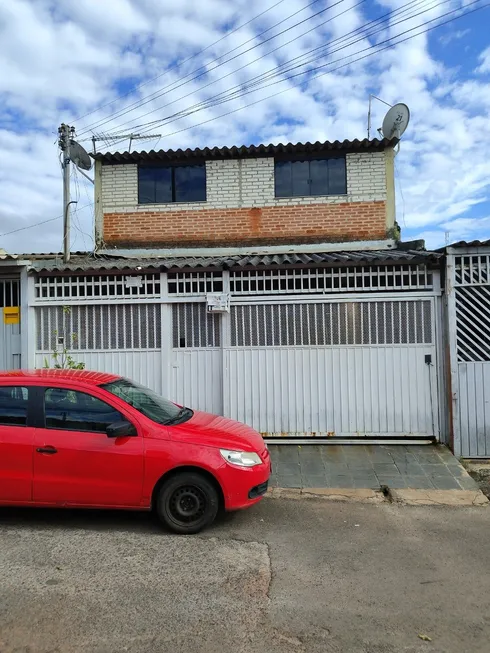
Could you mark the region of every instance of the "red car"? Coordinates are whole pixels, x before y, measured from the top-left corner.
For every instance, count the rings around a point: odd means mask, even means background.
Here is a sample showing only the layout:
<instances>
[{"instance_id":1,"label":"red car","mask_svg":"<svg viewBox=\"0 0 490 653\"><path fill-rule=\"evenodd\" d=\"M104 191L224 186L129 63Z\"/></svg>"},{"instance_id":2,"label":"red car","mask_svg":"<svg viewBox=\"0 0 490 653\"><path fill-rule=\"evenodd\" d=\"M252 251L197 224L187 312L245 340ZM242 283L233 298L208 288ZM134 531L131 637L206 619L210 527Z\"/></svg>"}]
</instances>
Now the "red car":
<instances>
[{"instance_id":1,"label":"red car","mask_svg":"<svg viewBox=\"0 0 490 653\"><path fill-rule=\"evenodd\" d=\"M65 370L38 370L33 372L17 371L0 373L0 505L51 506L149 510L154 509L167 527L178 533L196 533L213 522L220 508L230 511L247 507L258 502L266 491L271 468L269 455L262 437L250 427L228 419L178 406L136 383L114 375L94 372Z\"/></svg>"}]
</instances>

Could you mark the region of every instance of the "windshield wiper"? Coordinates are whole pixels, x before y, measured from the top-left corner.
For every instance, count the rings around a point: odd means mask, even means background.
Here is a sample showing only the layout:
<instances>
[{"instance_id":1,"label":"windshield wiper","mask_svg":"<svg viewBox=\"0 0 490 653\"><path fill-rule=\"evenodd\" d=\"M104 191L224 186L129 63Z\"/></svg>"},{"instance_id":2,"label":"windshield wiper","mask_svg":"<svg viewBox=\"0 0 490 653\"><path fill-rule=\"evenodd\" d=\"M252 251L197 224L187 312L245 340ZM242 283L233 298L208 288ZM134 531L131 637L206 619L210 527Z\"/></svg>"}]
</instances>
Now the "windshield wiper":
<instances>
[{"instance_id":1,"label":"windshield wiper","mask_svg":"<svg viewBox=\"0 0 490 653\"><path fill-rule=\"evenodd\" d=\"M183 407L175 416L164 422L164 425L174 425L182 423L188 420L193 415L193 411L189 408Z\"/></svg>"}]
</instances>

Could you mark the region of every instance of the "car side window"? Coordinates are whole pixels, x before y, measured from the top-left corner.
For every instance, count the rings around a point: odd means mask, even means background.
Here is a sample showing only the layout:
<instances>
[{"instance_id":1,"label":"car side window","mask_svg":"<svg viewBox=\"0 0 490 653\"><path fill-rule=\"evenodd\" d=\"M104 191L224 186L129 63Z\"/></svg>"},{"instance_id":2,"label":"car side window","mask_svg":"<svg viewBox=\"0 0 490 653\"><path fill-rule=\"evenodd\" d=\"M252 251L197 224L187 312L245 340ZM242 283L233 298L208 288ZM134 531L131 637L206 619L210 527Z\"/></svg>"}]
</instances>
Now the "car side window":
<instances>
[{"instance_id":1,"label":"car side window","mask_svg":"<svg viewBox=\"0 0 490 653\"><path fill-rule=\"evenodd\" d=\"M27 422L28 390L26 387L16 386L0 386L0 425L7 425L26 426Z\"/></svg>"},{"instance_id":2,"label":"car side window","mask_svg":"<svg viewBox=\"0 0 490 653\"><path fill-rule=\"evenodd\" d=\"M113 407L101 400L88 394L73 390L61 388L47 388L45 392L44 400L45 418L45 426L49 429L56 429L105 433L108 426L116 422L127 419Z\"/></svg>"}]
</instances>

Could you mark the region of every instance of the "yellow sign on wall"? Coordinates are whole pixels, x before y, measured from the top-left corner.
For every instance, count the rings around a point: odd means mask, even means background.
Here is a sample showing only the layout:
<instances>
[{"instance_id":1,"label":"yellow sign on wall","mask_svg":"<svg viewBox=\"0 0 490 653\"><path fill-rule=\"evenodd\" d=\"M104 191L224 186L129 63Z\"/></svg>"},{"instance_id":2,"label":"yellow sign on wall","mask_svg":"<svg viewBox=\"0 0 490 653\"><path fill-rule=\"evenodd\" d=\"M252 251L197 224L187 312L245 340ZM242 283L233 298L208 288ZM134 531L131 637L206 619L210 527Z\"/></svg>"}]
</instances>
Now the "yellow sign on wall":
<instances>
[{"instance_id":1,"label":"yellow sign on wall","mask_svg":"<svg viewBox=\"0 0 490 653\"><path fill-rule=\"evenodd\" d=\"M3 307L4 324L20 324L20 307Z\"/></svg>"}]
</instances>

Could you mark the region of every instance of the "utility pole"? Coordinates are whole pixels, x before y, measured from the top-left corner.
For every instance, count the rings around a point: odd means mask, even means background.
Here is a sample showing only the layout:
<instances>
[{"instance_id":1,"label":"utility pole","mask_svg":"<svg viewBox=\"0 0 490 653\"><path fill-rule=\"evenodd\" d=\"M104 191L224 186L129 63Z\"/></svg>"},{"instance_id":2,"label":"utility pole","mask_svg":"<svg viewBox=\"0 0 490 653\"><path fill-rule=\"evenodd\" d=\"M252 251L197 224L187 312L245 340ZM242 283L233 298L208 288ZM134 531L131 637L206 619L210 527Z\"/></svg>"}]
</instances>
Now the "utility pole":
<instances>
[{"instance_id":1,"label":"utility pole","mask_svg":"<svg viewBox=\"0 0 490 653\"><path fill-rule=\"evenodd\" d=\"M74 135L74 128L62 123L58 130L59 136L59 146L62 151L63 190L63 260L66 264L70 259L70 209L71 205L70 194L70 142Z\"/></svg>"}]
</instances>

